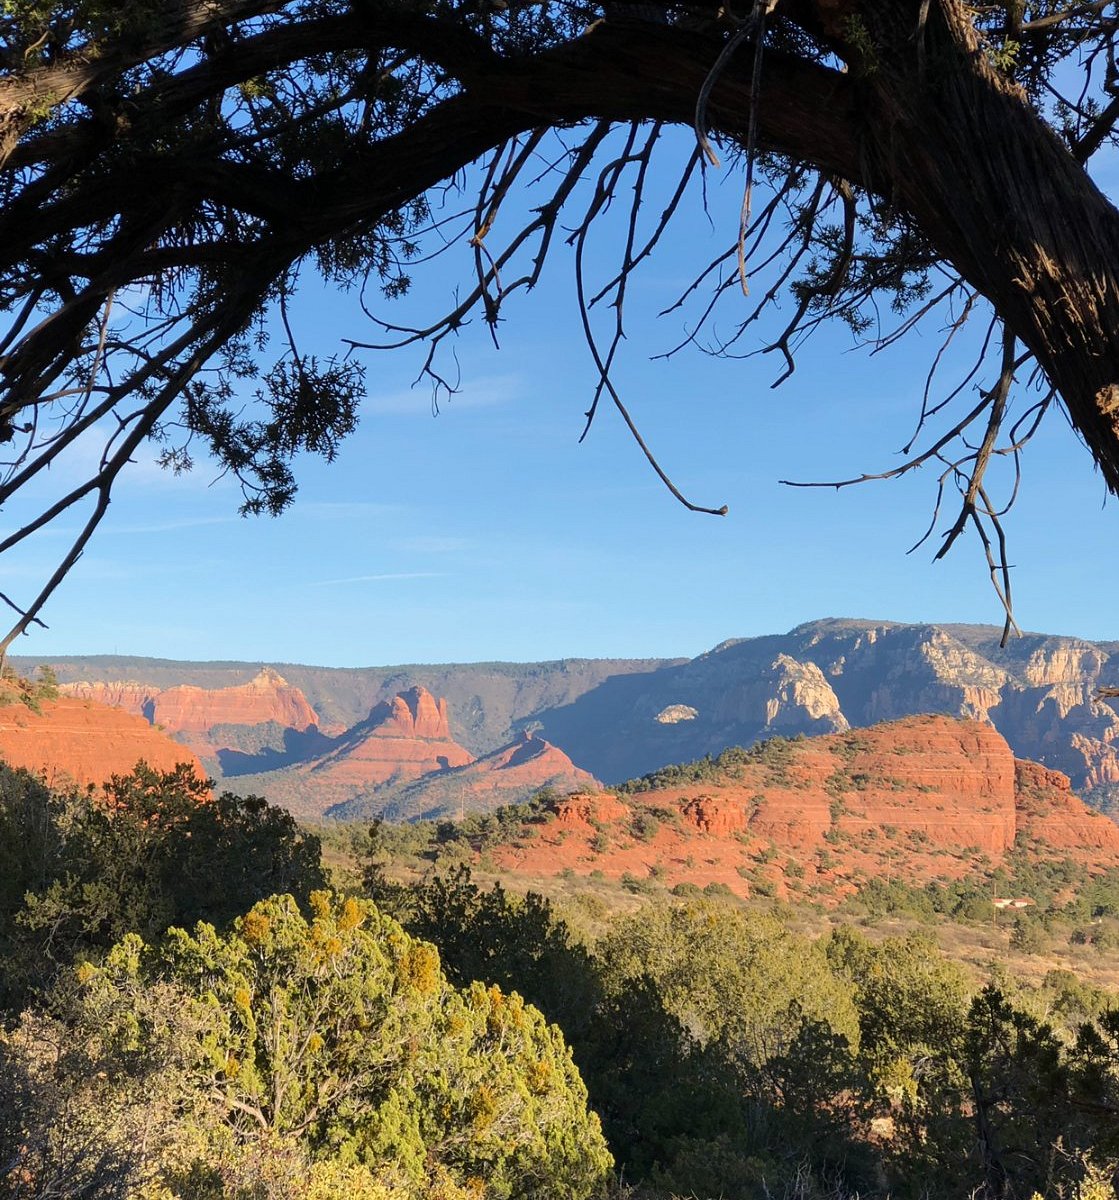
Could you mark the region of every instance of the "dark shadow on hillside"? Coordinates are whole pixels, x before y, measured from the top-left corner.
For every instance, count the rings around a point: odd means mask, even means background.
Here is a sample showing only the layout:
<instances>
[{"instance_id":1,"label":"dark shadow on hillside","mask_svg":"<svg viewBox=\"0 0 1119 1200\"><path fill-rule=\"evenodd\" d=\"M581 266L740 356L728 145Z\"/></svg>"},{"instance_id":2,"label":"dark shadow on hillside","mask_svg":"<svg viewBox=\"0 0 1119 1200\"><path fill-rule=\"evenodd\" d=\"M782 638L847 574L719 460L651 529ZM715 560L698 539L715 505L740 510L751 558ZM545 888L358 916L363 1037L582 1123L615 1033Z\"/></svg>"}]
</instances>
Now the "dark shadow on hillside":
<instances>
[{"instance_id":1,"label":"dark shadow on hillside","mask_svg":"<svg viewBox=\"0 0 1119 1200\"><path fill-rule=\"evenodd\" d=\"M528 737L516 746L505 765L505 769L522 765L540 757L546 748L543 740L537 737Z\"/></svg>"},{"instance_id":2,"label":"dark shadow on hillside","mask_svg":"<svg viewBox=\"0 0 1119 1200\"><path fill-rule=\"evenodd\" d=\"M323 754L335 745L336 740L322 733L317 726L310 726L304 731L285 728L263 745L252 751L225 747L217 752L217 759L222 776L227 778L278 770Z\"/></svg>"}]
</instances>

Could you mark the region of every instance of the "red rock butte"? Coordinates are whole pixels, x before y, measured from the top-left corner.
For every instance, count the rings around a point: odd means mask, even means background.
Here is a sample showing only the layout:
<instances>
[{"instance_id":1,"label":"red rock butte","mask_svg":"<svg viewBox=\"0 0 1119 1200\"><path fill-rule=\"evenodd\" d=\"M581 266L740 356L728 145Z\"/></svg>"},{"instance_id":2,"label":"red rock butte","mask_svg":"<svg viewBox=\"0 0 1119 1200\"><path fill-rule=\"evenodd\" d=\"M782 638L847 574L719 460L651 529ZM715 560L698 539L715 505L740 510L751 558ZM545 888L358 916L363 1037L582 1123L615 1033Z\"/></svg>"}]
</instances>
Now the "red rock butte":
<instances>
[{"instance_id":1,"label":"red rock butte","mask_svg":"<svg viewBox=\"0 0 1119 1200\"><path fill-rule=\"evenodd\" d=\"M436 698L423 687L414 687L374 706L367 721L370 728L369 736L413 738L443 741L451 740L446 699Z\"/></svg>"},{"instance_id":2,"label":"red rock butte","mask_svg":"<svg viewBox=\"0 0 1119 1200\"><path fill-rule=\"evenodd\" d=\"M301 691L270 668L265 668L247 684L213 690L185 685L164 690L155 696L152 717L154 723L178 733L202 733L219 724L254 725L271 722L300 731L318 723L318 718Z\"/></svg>"},{"instance_id":3,"label":"red rock butte","mask_svg":"<svg viewBox=\"0 0 1119 1200\"><path fill-rule=\"evenodd\" d=\"M565 790L597 788L598 782L556 747L531 733L478 759L451 735L447 701L416 685L374 705L366 719L328 740L324 737L309 747L305 757L286 763L280 785L273 784L273 798L303 816L321 816L327 809L389 785L428 784L455 778L455 805L482 809L515 802L547 785ZM72 698L104 703L148 719L217 767L226 744L225 726L249 728L269 723L299 732L320 731L318 717L301 691L268 667L248 683L219 689L182 685L163 690L135 681L69 683L62 689Z\"/></svg>"},{"instance_id":4,"label":"red rock butte","mask_svg":"<svg viewBox=\"0 0 1119 1200\"><path fill-rule=\"evenodd\" d=\"M38 714L19 702L0 707L0 760L43 777L50 787L100 785L116 774L128 774L141 759L154 769L169 770L187 761L201 778L206 775L193 751L176 743L136 714L68 696L61 696L56 700L42 700Z\"/></svg>"},{"instance_id":5,"label":"red rock butte","mask_svg":"<svg viewBox=\"0 0 1119 1200\"><path fill-rule=\"evenodd\" d=\"M351 728L325 755L302 764L296 769L324 782L359 787L375 786L393 780L405 780L474 762L473 755L450 737L446 700L437 700L423 687L415 687L373 707L367 720Z\"/></svg>"},{"instance_id":6,"label":"red rock butte","mask_svg":"<svg viewBox=\"0 0 1119 1200\"><path fill-rule=\"evenodd\" d=\"M757 750L744 764L700 782L687 782L638 793L571 796L557 804L554 820L537 828L536 836L495 851L502 866L520 873L545 875L598 870L611 877L654 875L667 885L720 883L745 896L761 884L767 892L786 897L795 891L835 903L855 888L857 878L892 877L918 884L933 878L960 878L975 868L981 855L996 863L1016 844L1044 854L1073 857L1091 867L1119 867L1119 827L1076 798L1065 775L1015 758L1005 740L990 725L948 717L922 716Z\"/></svg>"}]
</instances>

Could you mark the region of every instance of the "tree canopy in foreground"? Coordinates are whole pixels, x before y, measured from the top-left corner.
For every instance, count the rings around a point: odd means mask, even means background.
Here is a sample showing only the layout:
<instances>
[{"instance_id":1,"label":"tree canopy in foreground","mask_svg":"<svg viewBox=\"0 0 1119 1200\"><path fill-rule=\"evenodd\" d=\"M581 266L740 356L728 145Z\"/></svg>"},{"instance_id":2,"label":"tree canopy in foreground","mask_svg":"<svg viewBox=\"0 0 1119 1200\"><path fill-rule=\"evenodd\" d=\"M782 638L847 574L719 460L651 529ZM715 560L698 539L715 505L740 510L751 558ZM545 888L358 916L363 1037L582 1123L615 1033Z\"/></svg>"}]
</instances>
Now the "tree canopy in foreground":
<instances>
[{"instance_id":1,"label":"tree canopy in foreground","mask_svg":"<svg viewBox=\"0 0 1119 1200\"><path fill-rule=\"evenodd\" d=\"M977 530L1009 614L1009 577L999 520L1007 498L990 494L983 473L996 455L1014 460L1047 409L1062 405L1111 492L1119 491L1119 214L1091 178L1119 119L1116 3L1099 0L967 5L954 0L736 0L724 5L652 0L175 0L167 5L101 0L7 0L0 12L0 377L0 505L95 438L100 454L80 483L66 482L27 523L0 538L0 556L75 510L85 523L35 596L5 598L19 617L0 652L33 622L104 516L115 480L147 438L157 439L165 466L185 470L201 447L241 481L246 511L280 512L296 491L290 461L302 450L330 457L355 423L364 389L361 365L343 353L325 362L303 352L288 305L304 272L353 291L355 312L408 288L408 263L457 238L471 244L475 266L455 308L418 330L382 323L371 345L427 344L426 374L443 383L439 343L474 314L494 327L507 296L532 287L558 243L570 242L589 349L600 375L587 423L604 397L630 418L609 377L623 334L627 287L662 239L678 237L702 196L702 174L727 157L744 178L743 221L715 262L697 264L685 339L727 353L749 348L753 322L782 293L792 293L792 318L770 346L786 378L804 334L836 315L874 345L891 342L929 318L949 344L969 319L986 324L980 356L962 378L931 382L901 472L935 463L945 506L942 554L967 526ZM646 203L667 126L694 126L695 150L664 205ZM589 235L609 207L629 211L611 268L594 280L585 256ZM717 302L737 295L730 334L707 327Z\"/></svg>"},{"instance_id":2,"label":"tree canopy in foreground","mask_svg":"<svg viewBox=\"0 0 1119 1200\"><path fill-rule=\"evenodd\" d=\"M250 1197L375 1200L467 1200L473 1197L586 1200L601 1193L613 1163L561 1033L518 996L478 983L458 991L446 982L435 947L413 939L370 903L314 892L309 920L289 895L260 902L223 935L201 921L192 933L173 928L156 948L130 933L97 965L81 966L71 1012L65 1022L28 1015L10 1037L0 1032L0 1063L5 1067L0 1112L17 1112L22 1125L15 1162L4 1163L18 1196Z\"/></svg>"}]
</instances>

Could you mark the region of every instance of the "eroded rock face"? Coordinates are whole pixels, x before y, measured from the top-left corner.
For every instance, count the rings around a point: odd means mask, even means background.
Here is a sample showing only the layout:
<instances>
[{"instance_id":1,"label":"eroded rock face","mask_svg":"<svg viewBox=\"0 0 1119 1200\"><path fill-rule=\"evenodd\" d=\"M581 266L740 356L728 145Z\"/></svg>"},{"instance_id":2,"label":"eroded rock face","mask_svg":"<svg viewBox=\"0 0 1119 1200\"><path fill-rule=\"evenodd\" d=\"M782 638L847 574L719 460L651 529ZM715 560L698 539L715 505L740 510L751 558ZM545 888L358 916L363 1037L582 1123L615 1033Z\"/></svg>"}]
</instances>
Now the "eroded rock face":
<instances>
[{"instance_id":1,"label":"eroded rock face","mask_svg":"<svg viewBox=\"0 0 1119 1200\"><path fill-rule=\"evenodd\" d=\"M840 675L831 679L852 726L917 710L936 711L991 722L1020 757L1036 759L1071 776L1075 788L1084 790L1119 779L1119 712L1094 694L1113 668L1104 649L1077 639L1030 635L1001 649L995 638L970 629L884 625L878 632L871 655L869 645L851 647ZM851 642L853 633L838 622L834 637Z\"/></svg>"},{"instance_id":2,"label":"eroded rock face","mask_svg":"<svg viewBox=\"0 0 1119 1200\"><path fill-rule=\"evenodd\" d=\"M447 703L445 699L437 699L423 687L414 687L374 707L367 719L371 729L371 736L447 740L451 738L448 721Z\"/></svg>"},{"instance_id":3,"label":"eroded rock face","mask_svg":"<svg viewBox=\"0 0 1119 1200\"><path fill-rule=\"evenodd\" d=\"M849 763L834 773L832 791L841 811L833 823L855 835L872 829L895 830L902 836L917 836L928 847L948 849L974 848L1000 856L1013 846L1017 830L1015 799L1015 762L1007 742L990 726L978 722L919 717L857 732L853 737L860 747Z\"/></svg>"},{"instance_id":4,"label":"eroded rock face","mask_svg":"<svg viewBox=\"0 0 1119 1200\"><path fill-rule=\"evenodd\" d=\"M271 722L301 732L318 723L317 715L299 689L289 684L279 673L266 666L249 683L215 689L183 685L161 690L135 681L97 682L77 682L61 685L62 694L106 705L139 715L170 733L194 738L219 725L254 726Z\"/></svg>"},{"instance_id":5,"label":"eroded rock face","mask_svg":"<svg viewBox=\"0 0 1119 1200\"><path fill-rule=\"evenodd\" d=\"M831 619L806 624L785 634L727 642L689 662L619 664L604 679L600 664L545 664L530 678L510 672L451 667L377 672L377 687L365 695L355 672L298 675L324 712L339 713L330 688L346 690L346 722L381 699L386 724L400 736L444 741L449 735L447 706L433 697L449 693L455 721L453 740L480 757L507 743L512 730L531 722L543 737L596 777L612 783L769 737L826 734L932 711L987 721L1004 736L1016 755L1068 774L1077 793L1119 806L1119 700L1096 697L1101 684L1119 685L1119 643L1093 644L1076 638L1029 635L1000 648L997 629ZM67 691L146 714L195 748L215 773L223 767L223 748L239 763L266 739L245 732L273 726L307 730L315 712L298 693L289 709L278 700L276 678L219 689L213 680L247 677L245 668L199 668L191 680L208 688L166 688L134 683L69 684ZM282 768L322 752L322 740L268 740ZM150 676L165 686L175 673L163 663ZM424 696L397 689L438 679ZM273 773L273 759L258 754L257 770ZM343 734L342 721L326 729L319 721L319 733ZM60 664L72 680L80 666ZM271 795L265 774L255 786Z\"/></svg>"},{"instance_id":6,"label":"eroded rock face","mask_svg":"<svg viewBox=\"0 0 1119 1200\"><path fill-rule=\"evenodd\" d=\"M404 780L469 764L474 761L473 756L450 737L445 701L439 702L424 688L412 688L389 701L376 705L366 720L343 734L328 753L299 766L298 771L317 781L369 789L394 780Z\"/></svg>"},{"instance_id":7,"label":"eroded rock face","mask_svg":"<svg viewBox=\"0 0 1119 1200\"><path fill-rule=\"evenodd\" d=\"M1016 764L1016 784L1018 835L1019 842L1026 844L1037 843L1046 847L1082 854L1087 851L1113 853L1119 845L1119 828L1104 816L1090 809L1073 794L1068 776L1035 763L1018 760Z\"/></svg>"},{"instance_id":8,"label":"eroded rock face","mask_svg":"<svg viewBox=\"0 0 1119 1200\"><path fill-rule=\"evenodd\" d=\"M1027 685L1034 687L1049 687L1067 683L1081 688L1086 682L1098 679L1107 656L1096 646L1071 639L1060 641L1051 638L1048 644L1033 650L1026 661L1023 672Z\"/></svg>"},{"instance_id":9,"label":"eroded rock face","mask_svg":"<svg viewBox=\"0 0 1119 1200\"><path fill-rule=\"evenodd\" d=\"M24 768L44 778L51 787L100 785L116 774L128 774L141 759L154 769L171 770L179 763L190 762L199 776L206 776L196 756L135 714L71 696L61 696L55 701L42 701L38 714L18 703L0 707L0 759L13 766Z\"/></svg>"},{"instance_id":10,"label":"eroded rock face","mask_svg":"<svg viewBox=\"0 0 1119 1200\"><path fill-rule=\"evenodd\" d=\"M596 824L619 821L630 813L629 807L621 802L613 793L602 792L595 794L583 793L571 795L559 802L556 807L557 823L562 826L580 825L593 828Z\"/></svg>"},{"instance_id":11,"label":"eroded rock face","mask_svg":"<svg viewBox=\"0 0 1119 1200\"><path fill-rule=\"evenodd\" d=\"M320 817L328 810L342 817L365 818L393 805L395 817L485 809L523 800L539 789L582 790L599 787L594 777L576 767L566 754L540 737L530 733L478 760L451 736L447 701L422 687L412 687L374 706L365 720L335 737L324 736L304 695L276 672L266 668L248 683L220 689L180 686L161 691L141 684L112 683L67 685L73 695L100 695L121 707L141 711L205 758L206 764L226 768L225 784L262 793L304 817ZM443 783L454 773L453 796Z\"/></svg>"},{"instance_id":12,"label":"eroded rock face","mask_svg":"<svg viewBox=\"0 0 1119 1200\"><path fill-rule=\"evenodd\" d=\"M159 691L137 681L118 681L114 682L79 682L62 685L59 690L61 694L114 708L118 708L151 721L154 698Z\"/></svg>"},{"instance_id":13,"label":"eroded rock face","mask_svg":"<svg viewBox=\"0 0 1119 1200\"><path fill-rule=\"evenodd\" d=\"M721 799L708 795L701 795L685 802L681 810L684 820L703 833L719 836L729 836L740 830L746 830L749 824L749 819L746 806L739 800Z\"/></svg>"},{"instance_id":14,"label":"eroded rock face","mask_svg":"<svg viewBox=\"0 0 1119 1200\"><path fill-rule=\"evenodd\" d=\"M849 724L841 711L838 698L820 668L815 663L798 661L786 654L778 654L759 675L728 689L712 706L715 721L725 722L746 720L756 724L762 737L795 733L818 734L846 730Z\"/></svg>"},{"instance_id":15,"label":"eroded rock face","mask_svg":"<svg viewBox=\"0 0 1119 1200\"><path fill-rule=\"evenodd\" d=\"M1080 767L1083 772L1083 786L1089 789L1108 784L1119 783L1119 746L1116 741L1119 729L1107 727L1103 729L1098 737L1088 733L1076 732L1071 735L1069 745L1070 757L1075 765Z\"/></svg>"},{"instance_id":16,"label":"eroded rock face","mask_svg":"<svg viewBox=\"0 0 1119 1200\"><path fill-rule=\"evenodd\" d=\"M272 721L301 732L318 722L317 716L299 689L292 686L280 675L270 668L265 668L249 683L228 688L208 689L190 686L173 687L154 695L151 720L169 731L182 734L201 734L218 725L252 726Z\"/></svg>"},{"instance_id":17,"label":"eroded rock face","mask_svg":"<svg viewBox=\"0 0 1119 1200\"><path fill-rule=\"evenodd\" d=\"M937 716L916 716L842 734L772 746L725 776L633 794L571 797L556 806L556 820L536 837L495 852L506 868L537 874L599 870L609 876L656 874L665 883L722 884L745 896L756 886L837 903L855 888L858 877L896 877L915 884L938 877L960 877L977 868L981 856L996 864L1014 847L1039 855L1066 855L1096 867L1119 866L1119 827L1091 810L1072 793L1067 777L1036 763L1017 761L1005 739L987 723ZM661 814L654 835L638 837L636 821L640 812Z\"/></svg>"},{"instance_id":18,"label":"eroded rock face","mask_svg":"<svg viewBox=\"0 0 1119 1200\"><path fill-rule=\"evenodd\" d=\"M655 715L654 720L660 724L665 725L677 724L684 721L695 720L699 715L698 710L691 706L682 704L673 704L667 706Z\"/></svg>"},{"instance_id":19,"label":"eroded rock face","mask_svg":"<svg viewBox=\"0 0 1119 1200\"><path fill-rule=\"evenodd\" d=\"M1077 791L1119 784L1119 701L1096 697L1100 684L1119 684L1119 654L1114 644L1097 645L1075 638L1028 635L1000 648L998 631L985 627L917 625L837 619L810 622L786 634L730 641L685 664L605 684L559 713L543 715L543 734L607 782L618 782L668 764L714 754L731 745L748 745L772 735L817 735L930 712L990 722L1006 739L1016 754L1069 774ZM655 717L669 705L693 708L697 716L687 722L661 723Z\"/></svg>"}]
</instances>

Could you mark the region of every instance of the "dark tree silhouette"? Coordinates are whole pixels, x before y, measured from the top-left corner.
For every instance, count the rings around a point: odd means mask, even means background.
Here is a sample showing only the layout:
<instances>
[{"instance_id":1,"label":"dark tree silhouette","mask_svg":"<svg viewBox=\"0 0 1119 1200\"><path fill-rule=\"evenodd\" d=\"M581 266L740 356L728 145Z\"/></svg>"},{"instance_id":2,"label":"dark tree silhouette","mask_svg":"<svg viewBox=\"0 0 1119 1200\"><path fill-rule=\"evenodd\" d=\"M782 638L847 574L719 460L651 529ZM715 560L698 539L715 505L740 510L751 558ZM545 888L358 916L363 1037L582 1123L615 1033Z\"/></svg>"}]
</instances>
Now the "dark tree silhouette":
<instances>
[{"instance_id":1,"label":"dark tree silhouette","mask_svg":"<svg viewBox=\"0 0 1119 1200\"><path fill-rule=\"evenodd\" d=\"M680 301L700 304L691 342L719 299L762 277L716 350L731 352L774 298L791 290L794 315L770 348L790 374L796 345L822 320L837 316L878 345L931 318L950 341L968 319L990 322L982 354L966 378L930 386L901 472L938 463L941 499L956 490L940 554L969 526L978 531L1009 618L1010 598L999 506L983 482L993 455L1014 459L1047 409L1062 405L1112 493L1119 488L1119 215L1089 173L1119 118L1116 3L1060 0L967 6L955 0L731 0L731 4L571 0L11 0L0 15L0 293L7 323L0 335L0 505L89 437L103 436L101 461L79 486L67 486L25 525L0 537L0 556L75 508L86 523L36 596L6 599L18 617L0 652L33 622L104 516L116 478L145 439L158 439L166 466L185 470L200 446L242 482L246 511L280 512L296 491L290 461L302 449L331 457L355 420L364 385L356 357L320 361L302 352L287 307L303 271L354 289L355 307L407 288L407 263L440 236L469 240L476 270L459 305L422 331L384 326L370 344L427 343L423 372L441 386L439 344L475 313L493 326L508 295L533 286L557 242L570 241L588 341L601 378L587 420L604 396L630 418L611 382L631 277L702 196L696 179L724 155L744 178L743 225ZM644 202L666 125L694 126L697 149L664 210ZM630 212L612 277L592 284L584 256L590 232L611 204ZM471 190L459 220L432 203L433 190L467 179ZM617 314L604 341L586 314L596 302ZM894 325L873 321L881 300ZM1012 387L1026 396L1011 414Z\"/></svg>"}]
</instances>

